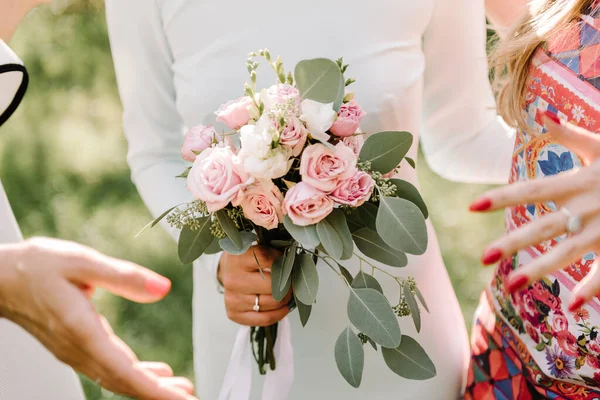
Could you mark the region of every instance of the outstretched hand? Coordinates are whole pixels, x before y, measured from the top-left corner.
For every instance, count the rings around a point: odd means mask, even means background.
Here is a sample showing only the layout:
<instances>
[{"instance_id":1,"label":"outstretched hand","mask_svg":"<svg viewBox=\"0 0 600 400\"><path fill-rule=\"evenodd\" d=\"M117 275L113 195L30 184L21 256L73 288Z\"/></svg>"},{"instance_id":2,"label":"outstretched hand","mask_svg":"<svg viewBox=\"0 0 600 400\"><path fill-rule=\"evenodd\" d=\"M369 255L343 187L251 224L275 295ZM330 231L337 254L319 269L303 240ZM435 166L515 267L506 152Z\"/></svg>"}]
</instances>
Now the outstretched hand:
<instances>
[{"instance_id":1,"label":"outstretched hand","mask_svg":"<svg viewBox=\"0 0 600 400\"><path fill-rule=\"evenodd\" d=\"M548 131L556 141L576 153L583 162L583 167L559 175L531 181L517 183L487 192L471 205L471 211L480 212L487 212L523 204L530 204L554 201L560 211L551 213L540 218L515 230L488 246L483 257L483 263L487 265L496 263L502 258L512 256L518 251L568 233L569 235L551 250L511 274L507 283L508 290L513 292L555 271L565 268L588 253L600 251L600 136L574 125L561 121L551 114L547 114L545 120ZM573 311L600 293L600 271L597 260L588 275L575 287L569 308Z\"/></svg>"},{"instance_id":2,"label":"outstretched hand","mask_svg":"<svg viewBox=\"0 0 600 400\"><path fill-rule=\"evenodd\" d=\"M136 264L106 256L94 250L75 243L45 238L35 238L20 244L0 246L0 315L18 324L34 336L60 360L110 391L140 399L165 400L193 400L193 385L187 379L173 376L173 372L169 366L163 363L141 363L131 349L114 333L106 320L96 312L90 298L96 287L102 287L115 294L136 302L147 303L160 300L169 292L171 284L169 280Z\"/></svg>"}]
</instances>

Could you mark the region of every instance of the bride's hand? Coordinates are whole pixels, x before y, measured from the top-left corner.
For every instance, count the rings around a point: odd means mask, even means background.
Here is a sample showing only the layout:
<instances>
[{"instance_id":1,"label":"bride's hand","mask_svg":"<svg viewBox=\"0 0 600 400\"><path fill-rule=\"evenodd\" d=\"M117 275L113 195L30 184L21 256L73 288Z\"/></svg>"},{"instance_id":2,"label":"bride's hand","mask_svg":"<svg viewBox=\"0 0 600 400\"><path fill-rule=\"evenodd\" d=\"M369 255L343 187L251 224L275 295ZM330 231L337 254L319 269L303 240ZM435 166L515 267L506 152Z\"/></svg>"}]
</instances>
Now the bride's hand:
<instances>
[{"instance_id":1,"label":"bride's hand","mask_svg":"<svg viewBox=\"0 0 600 400\"><path fill-rule=\"evenodd\" d=\"M38 238L14 245L0 245L0 316L9 319L27 330L61 361L71 366L110 391L141 399L166 400L192 400L193 385L187 379L175 377L169 366L163 363L144 363L139 361L131 349L115 335L107 321L97 313L89 299L93 295L95 287L102 287L115 294L137 302L147 303L161 300L170 291L170 281L163 277L138 265L109 257L89 248L75 243L51 239Z\"/></svg>"},{"instance_id":2,"label":"bride's hand","mask_svg":"<svg viewBox=\"0 0 600 400\"><path fill-rule=\"evenodd\" d=\"M509 277L507 283L508 290L513 292L557 270L561 270L590 252L600 252L600 136L557 119L548 113L545 119L547 130L558 142L575 152L582 159L584 167L556 176L509 185L487 192L471 205L471 211L483 212L498 210L522 204L530 204L554 201L562 211L551 213L540 218L515 230L487 247L483 257L483 263L487 265L496 263L502 258L511 256L520 250L569 233L569 237L562 241L551 250L515 271ZM600 294L600 270L597 260L588 275L575 287L569 308L573 310ZM577 222L581 222L581 229L577 230Z\"/></svg>"},{"instance_id":3,"label":"bride's hand","mask_svg":"<svg viewBox=\"0 0 600 400\"><path fill-rule=\"evenodd\" d=\"M253 246L245 254L237 256L226 253L222 255L219 265L218 278L224 288L224 298L228 318L241 325L252 326L269 326L283 319L289 312L288 305L292 296L291 291L281 302L277 302L272 296L271 283L271 275L269 271L273 263L282 253L274 249L260 246ZM253 310L257 295L260 308L259 313ZM259 268L263 270L263 274L260 273Z\"/></svg>"}]
</instances>

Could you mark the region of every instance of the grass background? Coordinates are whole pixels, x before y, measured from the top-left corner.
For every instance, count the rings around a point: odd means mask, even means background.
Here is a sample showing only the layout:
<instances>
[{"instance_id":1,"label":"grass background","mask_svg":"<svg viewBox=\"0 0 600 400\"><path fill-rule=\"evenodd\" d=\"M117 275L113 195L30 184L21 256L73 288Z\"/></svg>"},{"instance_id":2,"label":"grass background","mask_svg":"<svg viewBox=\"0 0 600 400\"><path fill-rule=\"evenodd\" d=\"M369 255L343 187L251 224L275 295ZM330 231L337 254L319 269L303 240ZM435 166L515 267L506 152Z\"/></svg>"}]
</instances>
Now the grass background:
<instances>
[{"instance_id":1,"label":"grass background","mask_svg":"<svg viewBox=\"0 0 600 400\"><path fill-rule=\"evenodd\" d=\"M54 13L47 7L37 9L26 18L11 42L11 46L23 59L29 70L31 79L28 94L13 118L1 129L0 152L0 175L25 236L44 235L78 241L114 256L132 260L162 273L173 281L173 292L162 303L142 306L102 293L97 298L98 309L105 314L117 332L142 359L164 361L172 365L177 374L192 376L191 304L192 288L192 272L189 266L182 266L177 259L175 244L159 229L152 230L141 239L133 239L137 231L149 221L150 217L129 178L129 171L125 161L126 145L121 126L121 107L117 91L101 1L76 1L62 13ZM486 188L448 182L434 175L421 157L419 174L424 196L429 206L431 217L437 229L445 261L468 324L478 301L478 296L492 273L479 267L478 258L485 243L502 233L502 215L485 217L468 215L465 205ZM105 391L83 378L89 400L122 398Z\"/></svg>"}]
</instances>

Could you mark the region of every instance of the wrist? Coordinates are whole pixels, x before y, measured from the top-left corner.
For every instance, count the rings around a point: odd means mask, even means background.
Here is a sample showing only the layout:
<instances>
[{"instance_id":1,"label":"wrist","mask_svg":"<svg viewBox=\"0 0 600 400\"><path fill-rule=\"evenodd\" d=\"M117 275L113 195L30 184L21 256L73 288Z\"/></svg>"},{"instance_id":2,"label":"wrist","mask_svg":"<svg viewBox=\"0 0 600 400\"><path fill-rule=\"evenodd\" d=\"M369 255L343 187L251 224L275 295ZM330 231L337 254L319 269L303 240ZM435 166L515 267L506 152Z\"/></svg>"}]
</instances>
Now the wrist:
<instances>
[{"instance_id":1,"label":"wrist","mask_svg":"<svg viewBox=\"0 0 600 400\"><path fill-rule=\"evenodd\" d=\"M15 287L18 274L18 266L23 257L24 251L24 244L0 244L0 317L5 317L7 313L11 308L10 303L11 303L9 293L10 289Z\"/></svg>"}]
</instances>

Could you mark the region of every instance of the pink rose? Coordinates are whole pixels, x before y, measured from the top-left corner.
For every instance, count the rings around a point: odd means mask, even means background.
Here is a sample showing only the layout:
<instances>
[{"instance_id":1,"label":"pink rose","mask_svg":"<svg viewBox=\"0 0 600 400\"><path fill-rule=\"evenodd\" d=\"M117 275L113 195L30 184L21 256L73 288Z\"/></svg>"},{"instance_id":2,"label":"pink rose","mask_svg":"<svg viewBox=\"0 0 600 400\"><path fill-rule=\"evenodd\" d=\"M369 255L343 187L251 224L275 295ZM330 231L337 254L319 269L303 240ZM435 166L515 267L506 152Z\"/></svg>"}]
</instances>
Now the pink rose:
<instances>
[{"instance_id":1,"label":"pink rose","mask_svg":"<svg viewBox=\"0 0 600 400\"><path fill-rule=\"evenodd\" d=\"M300 182L287 191L284 201L284 213L288 215L294 224L300 226L306 226L315 224L319 222L329 215L333 209L334 203L325 193L304 182Z\"/></svg>"},{"instance_id":2,"label":"pink rose","mask_svg":"<svg viewBox=\"0 0 600 400\"><path fill-rule=\"evenodd\" d=\"M221 105L219 109L215 113L217 116L216 120L225 124L231 129L236 130L247 124L251 117L248 109L254 105L252 98L245 96L235 100L230 101L225 104Z\"/></svg>"},{"instance_id":3,"label":"pink rose","mask_svg":"<svg viewBox=\"0 0 600 400\"><path fill-rule=\"evenodd\" d=\"M567 331L560 331L556 336L559 347L568 355L574 357L579 357L578 346L577 341L574 335Z\"/></svg>"},{"instance_id":4,"label":"pink rose","mask_svg":"<svg viewBox=\"0 0 600 400\"><path fill-rule=\"evenodd\" d=\"M538 332L532 325L529 321L524 321L524 326L527 333L536 344L540 342L540 337Z\"/></svg>"},{"instance_id":5,"label":"pink rose","mask_svg":"<svg viewBox=\"0 0 600 400\"><path fill-rule=\"evenodd\" d=\"M192 127L185 135L183 144L181 148L181 154L184 160L191 162L195 161L197 154L212 146L214 140L218 141L222 141L222 136L218 134L212 126L197 125L199 126Z\"/></svg>"},{"instance_id":6,"label":"pink rose","mask_svg":"<svg viewBox=\"0 0 600 400\"><path fill-rule=\"evenodd\" d=\"M280 145L286 146L292 150L292 156L297 157L302 151L307 139L308 133L304 126L298 118L292 117L286 121L286 124L280 136L279 141Z\"/></svg>"},{"instance_id":7,"label":"pink rose","mask_svg":"<svg viewBox=\"0 0 600 400\"><path fill-rule=\"evenodd\" d=\"M597 356L593 355L587 355L586 358L586 360L589 366L592 368L597 370L600 369L600 362Z\"/></svg>"},{"instance_id":8,"label":"pink rose","mask_svg":"<svg viewBox=\"0 0 600 400\"><path fill-rule=\"evenodd\" d=\"M327 193L332 192L337 186L340 180L344 180L353 176L356 172L356 166L357 158L352 149L340 142L334 148L321 144L315 144L307 147L302 154L300 166L300 173L303 181Z\"/></svg>"},{"instance_id":9,"label":"pink rose","mask_svg":"<svg viewBox=\"0 0 600 400\"><path fill-rule=\"evenodd\" d=\"M336 120L329 130L336 136L345 137L350 136L357 132L361 120L366 114L355 100L351 100L350 102L346 103L341 106Z\"/></svg>"},{"instance_id":10,"label":"pink rose","mask_svg":"<svg viewBox=\"0 0 600 400\"><path fill-rule=\"evenodd\" d=\"M278 224L283 221L283 212L282 210L283 196L278 188L269 180L267 181L254 183L244 188L232 203L235 206L241 206L243 210L245 217L252 221L256 225L269 229L277 228Z\"/></svg>"},{"instance_id":11,"label":"pink rose","mask_svg":"<svg viewBox=\"0 0 600 400\"><path fill-rule=\"evenodd\" d=\"M519 313L522 318L528 321L537 329L540 325L540 315L538 311L533 298L530 292L526 291L522 296L517 296L515 299L519 307Z\"/></svg>"},{"instance_id":12,"label":"pink rose","mask_svg":"<svg viewBox=\"0 0 600 400\"><path fill-rule=\"evenodd\" d=\"M357 171L355 175L348 179L339 181L338 185L330 195L333 200L340 204L349 205L353 207L360 207L364 202L370 198L374 188L375 182L369 174L363 171Z\"/></svg>"},{"instance_id":13,"label":"pink rose","mask_svg":"<svg viewBox=\"0 0 600 400\"><path fill-rule=\"evenodd\" d=\"M193 194L196 199L204 201L209 212L214 212L226 207L229 202L233 200L244 187L252 183L253 179L244 170L239 160L233 153L229 147L212 147L202 152L196 159L188 175L187 182L187 188Z\"/></svg>"},{"instance_id":14,"label":"pink rose","mask_svg":"<svg viewBox=\"0 0 600 400\"><path fill-rule=\"evenodd\" d=\"M568 321L566 317L562 314L556 313L554 313L552 320L552 327L555 332L559 332L564 331L568 329Z\"/></svg>"},{"instance_id":15,"label":"pink rose","mask_svg":"<svg viewBox=\"0 0 600 400\"><path fill-rule=\"evenodd\" d=\"M600 345L597 340L592 340L586 344L586 346L590 353L594 354L595 355L600 355Z\"/></svg>"},{"instance_id":16,"label":"pink rose","mask_svg":"<svg viewBox=\"0 0 600 400\"><path fill-rule=\"evenodd\" d=\"M358 157L363 146L365 142L364 134L356 134L358 135L347 136L349 137L344 137L342 141L345 145L352 149L356 156Z\"/></svg>"},{"instance_id":17,"label":"pink rose","mask_svg":"<svg viewBox=\"0 0 600 400\"><path fill-rule=\"evenodd\" d=\"M263 103L266 110L268 110L277 104L283 104L288 102L292 100L293 106L300 107L300 96L299 92L297 88L288 84L278 84L272 86L267 89L263 90L261 94L261 99Z\"/></svg>"}]
</instances>

